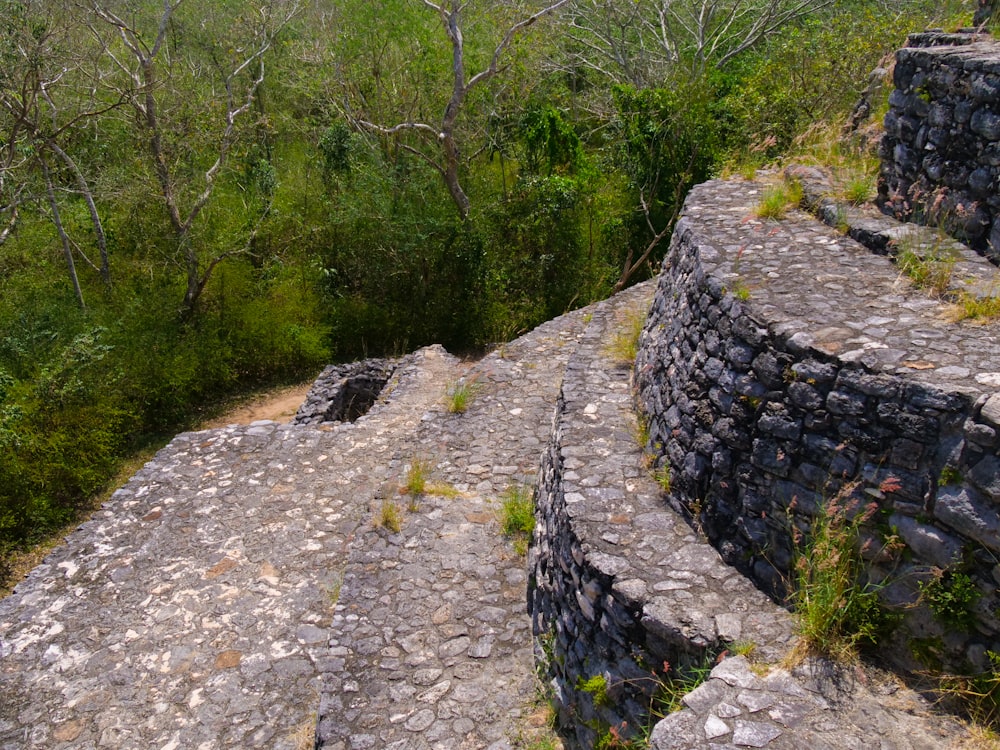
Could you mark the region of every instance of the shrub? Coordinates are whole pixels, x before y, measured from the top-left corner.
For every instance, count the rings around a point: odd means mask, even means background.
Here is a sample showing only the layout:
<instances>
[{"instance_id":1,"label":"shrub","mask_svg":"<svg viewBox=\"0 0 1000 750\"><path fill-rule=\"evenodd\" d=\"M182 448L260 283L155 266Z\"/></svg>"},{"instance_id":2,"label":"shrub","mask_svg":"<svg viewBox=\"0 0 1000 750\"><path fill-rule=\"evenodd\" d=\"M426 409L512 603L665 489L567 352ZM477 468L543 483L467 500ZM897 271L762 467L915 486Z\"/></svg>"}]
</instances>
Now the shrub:
<instances>
[{"instance_id":1,"label":"shrub","mask_svg":"<svg viewBox=\"0 0 1000 750\"><path fill-rule=\"evenodd\" d=\"M878 596L879 587L864 581L865 567L858 548L860 528L877 512L877 504L871 503L862 508L861 501L851 496L856 485L848 485L823 508L823 512L814 520L806 540L795 530L797 544L793 564L790 598L804 649L840 660L851 661L856 659L858 645L875 643L882 632L891 625L891 618L883 611Z\"/></svg>"},{"instance_id":2,"label":"shrub","mask_svg":"<svg viewBox=\"0 0 1000 750\"><path fill-rule=\"evenodd\" d=\"M928 581L920 583L919 587L923 601L927 604L936 619L945 625L968 633L975 627L975 606L982 595L972 578L966 573L949 570L940 571Z\"/></svg>"}]
</instances>

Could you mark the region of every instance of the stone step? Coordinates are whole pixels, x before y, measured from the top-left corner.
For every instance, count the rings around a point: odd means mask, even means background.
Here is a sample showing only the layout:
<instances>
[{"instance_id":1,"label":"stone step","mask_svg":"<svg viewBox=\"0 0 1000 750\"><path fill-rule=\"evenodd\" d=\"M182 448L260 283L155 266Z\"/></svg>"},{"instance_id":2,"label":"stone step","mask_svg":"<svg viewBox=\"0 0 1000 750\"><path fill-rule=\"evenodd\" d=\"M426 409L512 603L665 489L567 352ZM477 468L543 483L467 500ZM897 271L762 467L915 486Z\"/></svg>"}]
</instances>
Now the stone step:
<instances>
[{"instance_id":1,"label":"stone step","mask_svg":"<svg viewBox=\"0 0 1000 750\"><path fill-rule=\"evenodd\" d=\"M431 467L431 482L446 483L449 494L426 493L403 517L399 533L363 524L354 537L333 622L317 734L318 748L506 748L532 731L527 718L537 697L529 622L525 610L525 563L498 531L498 499L512 485L530 493L546 438L562 372L582 330L587 311L576 311L544 325L465 368L462 378L473 389L468 410L452 415L439 403L422 415L407 462L420 458ZM396 495L395 500L405 507L413 498ZM396 482L383 499L393 500Z\"/></svg>"},{"instance_id":2,"label":"stone step","mask_svg":"<svg viewBox=\"0 0 1000 750\"><path fill-rule=\"evenodd\" d=\"M661 679L674 667L700 664L735 644L751 644L760 658L774 662L787 652L793 640L791 618L734 569L723 563L717 551L668 505L668 498L647 464L634 411L629 363L616 362L610 350L615 334L628 328L628 317L646 314L654 287L648 282L593 308L591 321L566 369L551 442L543 466L529 590L536 637L545 645L564 727L570 728L578 747L595 747L603 728L642 727L650 720L650 703ZM609 701L579 686L595 678L601 681Z\"/></svg>"}]
</instances>

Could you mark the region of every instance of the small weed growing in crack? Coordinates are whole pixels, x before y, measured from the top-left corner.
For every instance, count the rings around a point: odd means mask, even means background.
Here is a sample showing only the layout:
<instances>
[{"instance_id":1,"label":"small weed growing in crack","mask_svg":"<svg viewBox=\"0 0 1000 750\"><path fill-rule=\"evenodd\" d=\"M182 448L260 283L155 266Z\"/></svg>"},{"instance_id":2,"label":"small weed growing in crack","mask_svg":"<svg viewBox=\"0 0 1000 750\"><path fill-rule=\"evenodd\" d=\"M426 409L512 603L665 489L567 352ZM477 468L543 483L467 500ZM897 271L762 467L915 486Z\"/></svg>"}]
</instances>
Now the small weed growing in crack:
<instances>
[{"instance_id":1,"label":"small weed growing in crack","mask_svg":"<svg viewBox=\"0 0 1000 750\"><path fill-rule=\"evenodd\" d=\"M665 493L670 493L672 484L672 477L670 463L664 463L663 465L655 469L653 473L654 479Z\"/></svg>"},{"instance_id":2,"label":"small weed growing in crack","mask_svg":"<svg viewBox=\"0 0 1000 750\"><path fill-rule=\"evenodd\" d=\"M499 517L502 534L511 540L515 551L519 556L527 553L528 543L535 524L533 491L529 488L515 485L507 488L502 496Z\"/></svg>"},{"instance_id":3,"label":"small weed growing in crack","mask_svg":"<svg viewBox=\"0 0 1000 750\"><path fill-rule=\"evenodd\" d=\"M891 254L901 273L907 277L918 287L927 291L934 296L940 297L946 293L951 285L957 255L944 236L940 236L932 243L921 243L917 238L906 235L894 242L891 247Z\"/></svg>"},{"instance_id":4,"label":"small weed growing in crack","mask_svg":"<svg viewBox=\"0 0 1000 750\"><path fill-rule=\"evenodd\" d=\"M379 513L374 520L374 525L388 530L393 533L399 533L402 526L402 512L398 504L391 500L386 499L382 501Z\"/></svg>"},{"instance_id":5,"label":"small weed growing in crack","mask_svg":"<svg viewBox=\"0 0 1000 750\"><path fill-rule=\"evenodd\" d=\"M448 388L446 396L448 412L454 414L462 414L466 412L474 399L478 388L476 383L472 382L466 382L461 380L451 384Z\"/></svg>"},{"instance_id":6,"label":"small weed growing in crack","mask_svg":"<svg viewBox=\"0 0 1000 750\"><path fill-rule=\"evenodd\" d=\"M620 329L614 335L608 346L608 353L615 361L624 364L632 365L638 353L640 335L645 324L646 316L642 310L636 309L629 312Z\"/></svg>"},{"instance_id":7,"label":"small weed growing in crack","mask_svg":"<svg viewBox=\"0 0 1000 750\"><path fill-rule=\"evenodd\" d=\"M430 473L430 466L428 461L421 459L413 459L407 471L403 492L410 495L413 499L425 494L427 486L427 480Z\"/></svg>"}]
</instances>

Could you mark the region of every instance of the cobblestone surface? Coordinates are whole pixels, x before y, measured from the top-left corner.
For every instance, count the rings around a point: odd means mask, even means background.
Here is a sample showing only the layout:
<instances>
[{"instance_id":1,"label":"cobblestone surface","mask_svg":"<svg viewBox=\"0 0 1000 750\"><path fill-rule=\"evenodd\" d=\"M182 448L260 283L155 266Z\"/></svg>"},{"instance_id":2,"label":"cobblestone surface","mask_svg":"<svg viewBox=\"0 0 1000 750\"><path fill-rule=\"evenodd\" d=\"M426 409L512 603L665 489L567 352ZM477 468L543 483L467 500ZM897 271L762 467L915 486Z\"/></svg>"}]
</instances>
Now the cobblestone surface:
<instances>
[{"instance_id":1,"label":"cobblestone surface","mask_svg":"<svg viewBox=\"0 0 1000 750\"><path fill-rule=\"evenodd\" d=\"M386 477L399 435L411 432L430 403L440 398L439 382L456 368L458 362L439 349L421 351L417 365L400 375L392 402L357 422L320 430L262 423L181 435L156 455L92 520L79 529L0 604L0 748L198 748L247 747L298 748L312 734L333 605L350 540L368 507L358 499L373 494Z\"/></svg>"},{"instance_id":2,"label":"cobblestone surface","mask_svg":"<svg viewBox=\"0 0 1000 750\"><path fill-rule=\"evenodd\" d=\"M654 750L697 750L701 748L767 748L771 750L915 750L951 747L964 730L953 718L929 715L925 701L893 680L880 680L876 674L859 669L833 667L827 662L808 660L790 671L779 668L762 675L754 672L744 657L732 657L715 666L708 680L682 699L683 708L660 722L651 734L650 747Z\"/></svg>"},{"instance_id":3,"label":"cobblestone surface","mask_svg":"<svg viewBox=\"0 0 1000 750\"><path fill-rule=\"evenodd\" d=\"M475 363L462 362L436 347L421 350L400 364L373 410L351 423L291 427L267 422L180 435L0 603L0 748L151 748L162 750L263 747L281 750L391 748L505 748L521 746L535 689L524 562L499 535L496 507L506 487L535 484L541 454L549 443L563 372L598 307L563 315ZM692 536L663 506L664 524L675 530L676 543L664 537L662 551L639 539L604 541L676 561L693 595L700 589L698 560L682 559ZM429 490L417 499L400 493L409 467L419 460L429 467ZM448 413L444 394L456 381L472 385L474 398L465 414ZM399 533L374 525L384 502L398 503L402 515ZM620 390L577 399L622 409L626 395ZM598 312L611 320L641 289L603 303ZM879 695L864 703L874 727L888 718ZM826 711L823 735L832 747L841 730L839 717ZM617 475L606 446L595 445L595 465ZM667 617L683 617L683 599L668 589L656 596L673 598ZM651 586L677 576L658 564ZM582 476L588 457L582 445L572 470ZM714 740L693 732L690 747L711 747ZM638 530L661 527L644 516ZM642 575L641 554L629 575ZM582 421L598 423L583 405ZM786 724L781 737L797 737Z\"/></svg>"},{"instance_id":4,"label":"cobblestone surface","mask_svg":"<svg viewBox=\"0 0 1000 750\"><path fill-rule=\"evenodd\" d=\"M321 747L343 750L359 748L509 748L521 730L522 710L535 691L531 637L525 606L525 563L500 536L496 516L499 496L509 487L533 484L565 363L583 327L584 311L554 321L468 367L462 376L474 394L465 414L449 414L441 402L423 415L410 451L389 468L398 478L373 499L372 513L405 482L406 464L419 459L433 466L430 483L443 482L460 496L425 495L412 512L405 513L399 534L367 525L355 537L334 624L319 730Z\"/></svg>"}]
</instances>

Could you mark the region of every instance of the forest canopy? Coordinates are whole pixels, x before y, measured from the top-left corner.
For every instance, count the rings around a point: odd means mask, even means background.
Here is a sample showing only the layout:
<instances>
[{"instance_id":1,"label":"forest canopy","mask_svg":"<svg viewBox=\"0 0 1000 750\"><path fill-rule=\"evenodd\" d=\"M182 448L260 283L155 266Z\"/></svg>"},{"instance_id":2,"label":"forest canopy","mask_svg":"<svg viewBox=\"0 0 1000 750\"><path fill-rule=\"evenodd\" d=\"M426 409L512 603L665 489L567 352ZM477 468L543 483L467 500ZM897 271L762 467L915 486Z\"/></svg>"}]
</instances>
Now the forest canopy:
<instances>
[{"instance_id":1,"label":"forest canopy","mask_svg":"<svg viewBox=\"0 0 1000 750\"><path fill-rule=\"evenodd\" d=\"M457 351L480 350L654 273L688 188L734 164L760 166L778 157L807 132L842 122L877 69L914 29L970 22L974 3L919 0L186 0L0 0L0 579L5 555L72 521L127 456L189 424L210 403L250 388L308 376L329 361L404 351L435 341Z\"/></svg>"}]
</instances>

